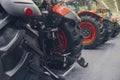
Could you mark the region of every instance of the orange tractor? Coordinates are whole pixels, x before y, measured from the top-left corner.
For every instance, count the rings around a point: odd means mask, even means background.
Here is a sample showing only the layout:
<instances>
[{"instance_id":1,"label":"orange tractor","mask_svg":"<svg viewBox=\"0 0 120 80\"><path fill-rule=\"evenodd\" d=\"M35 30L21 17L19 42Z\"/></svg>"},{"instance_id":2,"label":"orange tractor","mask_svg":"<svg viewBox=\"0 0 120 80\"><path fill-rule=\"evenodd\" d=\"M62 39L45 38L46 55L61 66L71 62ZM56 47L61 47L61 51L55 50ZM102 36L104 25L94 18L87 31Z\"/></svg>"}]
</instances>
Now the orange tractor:
<instances>
[{"instance_id":1,"label":"orange tractor","mask_svg":"<svg viewBox=\"0 0 120 80\"><path fill-rule=\"evenodd\" d=\"M69 0L64 0L63 5L65 5L70 8L78 14L81 19L81 22L79 27L81 28L81 32L84 38L84 48L88 49L95 48L100 45L104 43L109 40L109 39L117 36L119 32L119 28L120 29L118 22L117 24L117 18L113 17L112 18L112 13L109 9L101 8L96 7L99 4L96 0ZM93 7L93 2L94 3L94 10ZM95 7L97 8L96 10Z\"/></svg>"},{"instance_id":2,"label":"orange tractor","mask_svg":"<svg viewBox=\"0 0 120 80\"><path fill-rule=\"evenodd\" d=\"M112 15L112 11L111 13L110 9L102 8L101 8L97 9L98 14L102 17L103 17L104 25L104 26L111 26L113 28L110 36L111 36L111 38L115 37L119 34L119 30L120 28L116 17ZM109 28L110 27L108 27L108 28Z\"/></svg>"}]
</instances>

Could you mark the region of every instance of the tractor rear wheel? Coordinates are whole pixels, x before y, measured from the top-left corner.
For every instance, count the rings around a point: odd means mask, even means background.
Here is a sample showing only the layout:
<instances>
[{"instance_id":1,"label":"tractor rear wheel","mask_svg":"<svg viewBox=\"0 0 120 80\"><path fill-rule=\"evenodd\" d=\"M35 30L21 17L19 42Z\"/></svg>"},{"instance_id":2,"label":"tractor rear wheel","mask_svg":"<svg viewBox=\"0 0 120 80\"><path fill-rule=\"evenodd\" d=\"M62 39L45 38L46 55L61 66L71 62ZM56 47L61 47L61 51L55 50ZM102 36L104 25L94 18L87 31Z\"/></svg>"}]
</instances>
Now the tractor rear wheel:
<instances>
[{"instance_id":1,"label":"tractor rear wheel","mask_svg":"<svg viewBox=\"0 0 120 80\"><path fill-rule=\"evenodd\" d=\"M84 42L84 48L87 49L91 49L95 48L100 45L105 36L106 32L106 31L103 25L100 21L98 21L94 18L90 16L81 16L81 22L79 27L81 28L81 32L84 38L83 44Z\"/></svg>"},{"instance_id":2,"label":"tractor rear wheel","mask_svg":"<svg viewBox=\"0 0 120 80\"><path fill-rule=\"evenodd\" d=\"M112 25L111 21L107 20L104 20L103 23L104 28L105 26L106 32L104 39L103 39L101 44L103 44L109 40L112 35L113 32L112 31L113 26Z\"/></svg>"},{"instance_id":3,"label":"tractor rear wheel","mask_svg":"<svg viewBox=\"0 0 120 80\"><path fill-rule=\"evenodd\" d=\"M65 57L71 57L76 59L80 57L82 48L83 48L83 38L81 34L80 35L80 31L79 24L71 20L67 19L63 19L59 25L58 25L57 29L58 29L55 33L55 35L54 33L55 38L50 39L47 37L44 42L45 46L46 44L45 51L47 52L48 58L48 60L47 58L49 68L58 69L67 69L71 67L73 65L74 65L75 60L71 60L70 58L70 60L67 58Z\"/></svg>"},{"instance_id":4,"label":"tractor rear wheel","mask_svg":"<svg viewBox=\"0 0 120 80\"><path fill-rule=\"evenodd\" d=\"M114 25L114 29L113 33L111 37L113 38L117 36L119 34L120 28L120 24L119 26L118 22L113 23Z\"/></svg>"}]
</instances>

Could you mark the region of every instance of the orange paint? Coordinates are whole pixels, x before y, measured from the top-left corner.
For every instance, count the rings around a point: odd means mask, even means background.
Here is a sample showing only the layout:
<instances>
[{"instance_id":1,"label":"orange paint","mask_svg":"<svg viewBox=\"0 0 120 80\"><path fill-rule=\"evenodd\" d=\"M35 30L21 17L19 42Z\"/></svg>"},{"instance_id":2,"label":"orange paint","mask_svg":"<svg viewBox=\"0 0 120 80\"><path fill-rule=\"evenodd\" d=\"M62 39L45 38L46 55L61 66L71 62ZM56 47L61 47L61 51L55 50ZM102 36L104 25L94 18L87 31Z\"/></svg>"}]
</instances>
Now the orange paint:
<instances>
[{"instance_id":1,"label":"orange paint","mask_svg":"<svg viewBox=\"0 0 120 80\"><path fill-rule=\"evenodd\" d=\"M68 8L59 4L55 5L52 7L53 12L57 13L63 16L64 16L70 12L72 11Z\"/></svg>"},{"instance_id":2,"label":"orange paint","mask_svg":"<svg viewBox=\"0 0 120 80\"><path fill-rule=\"evenodd\" d=\"M100 15L104 18L107 17L107 14L102 14Z\"/></svg>"},{"instance_id":3,"label":"orange paint","mask_svg":"<svg viewBox=\"0 0 120 80\"><path fill-rule=\"evenodd\" d=\"M86 45L92 43L94 40L96 36L96 30L94 26L95 25L93 25L89 22L81 22L80 25L81 30L83 28L89 28L91 30L91 34L93 34L88 38L84 38L83 44L84 43Z\"/></svg>"},{"instance_id":4,"label":"orange paint","mask_svg":"<svg viewBox=\"0 0 120 80\"><path fill-rule=\"evenodd\" d=\"M100 19L100 22L103 22L104 18L102 16Z\"/></svg>"},{"instance_id":5,"label":"orange paint","mask_svg":"<svg viewBox=\"0 0 120 80\"><path fill-rule=\"evenodd\" d=\"M111 19L109 20L113 21L117 21L117 18L115 17L111 17Z\"/></svg>"},{"instance_id":6,"label":"orange paint","mask_svg":"<svg viewBox=\"0 0 120 80\"><path fill-rule=\"evenodd\" d=\"M78 12L78 14L85 13L85 12L89 12L95 14L97 14L97 11L95 10L86 10Z\"/></svg>"},{"instance_id":7,"label":"orange paint","mask_svg":"<svg viewBox=\"0 0 120 80\"><path fill-rule=\"evenodd\" d=\"M90 12L97 14L97 10L90 10Z\"/></svg>"}]
</instances>

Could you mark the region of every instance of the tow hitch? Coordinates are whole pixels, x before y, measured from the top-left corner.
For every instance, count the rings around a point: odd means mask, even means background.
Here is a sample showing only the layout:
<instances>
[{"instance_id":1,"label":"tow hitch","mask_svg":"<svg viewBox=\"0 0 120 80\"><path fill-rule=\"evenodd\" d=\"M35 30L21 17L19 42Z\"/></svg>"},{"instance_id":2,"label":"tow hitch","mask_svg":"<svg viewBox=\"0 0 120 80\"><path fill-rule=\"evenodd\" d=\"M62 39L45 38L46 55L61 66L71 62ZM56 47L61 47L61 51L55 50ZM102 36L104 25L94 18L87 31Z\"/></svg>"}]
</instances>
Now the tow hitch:
<instances>
[{"instance_id":1,"label":"tow hitch","mask_svg":"<svg viewBox=\"0 0 120 80\"><path fill-rule=\"evenodd\" d=\"M77 59L77 63L84 68L86 68L88 65L88 63L86 63L84 58L82 56L78 61Z\"/></svg>"},{"instance_id":2,"label":"tow hitch","mask_svg":"<svg viewBox=\"0 0 120 80\"><path fill-rule=\"evenodd\" d=\"M69 56L65 57L71 62L75 62L76 61L80 66L84 68L88 67L88 63L86 63L85 59L82 57L81 56L78 60L78 58L74 58Z\"/></svg>"}]
</instances>

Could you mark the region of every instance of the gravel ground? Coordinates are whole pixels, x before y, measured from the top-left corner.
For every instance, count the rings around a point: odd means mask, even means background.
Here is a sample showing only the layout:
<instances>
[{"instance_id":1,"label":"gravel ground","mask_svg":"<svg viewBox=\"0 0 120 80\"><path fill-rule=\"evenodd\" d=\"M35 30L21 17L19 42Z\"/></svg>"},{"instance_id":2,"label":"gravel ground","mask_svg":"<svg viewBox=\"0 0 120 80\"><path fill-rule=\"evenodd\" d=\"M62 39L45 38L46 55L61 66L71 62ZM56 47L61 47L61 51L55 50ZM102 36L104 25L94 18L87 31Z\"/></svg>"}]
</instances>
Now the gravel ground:
<instances>
[{"instance_id":1,"label":"gravel ground","mask_svg":"<svg viewBox=\"0 0 120 80\"><path fill-rule=\"evenodd\" d=\"M86 60L89 64L90 65L86 68L83 68L78 65L76 65L76 67L66 76L66 80L120 80L120 37L118 37L109 41L103 45L94 50L84 50L82 51L82 55Z\"/></svg>"}]
</instances>

